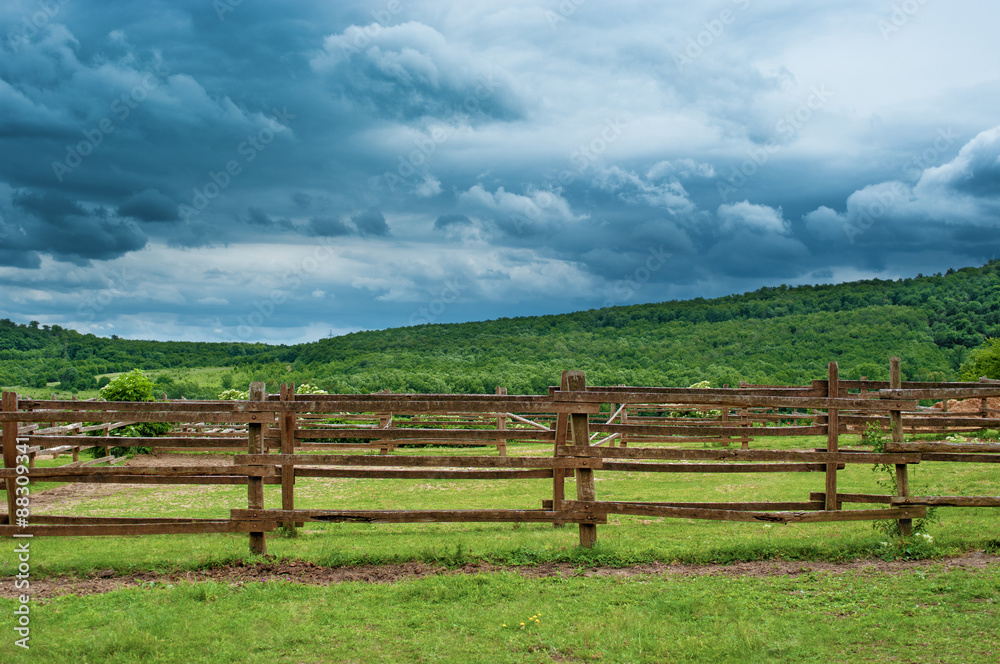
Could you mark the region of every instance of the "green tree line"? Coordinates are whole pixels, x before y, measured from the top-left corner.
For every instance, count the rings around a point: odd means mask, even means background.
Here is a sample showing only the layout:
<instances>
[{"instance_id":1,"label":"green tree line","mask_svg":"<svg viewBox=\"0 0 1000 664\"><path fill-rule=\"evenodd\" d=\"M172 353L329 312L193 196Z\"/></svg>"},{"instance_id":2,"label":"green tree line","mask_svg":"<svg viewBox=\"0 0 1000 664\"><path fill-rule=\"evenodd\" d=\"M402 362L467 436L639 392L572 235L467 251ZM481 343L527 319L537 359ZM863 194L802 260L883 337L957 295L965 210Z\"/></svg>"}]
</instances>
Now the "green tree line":
<instances>
[{"instance_id":1,"label":"green tree line","mask_svg":"<svg viewBox=\"0 0 1000 664\"><path fill-rule=\"evenodd\" d=\"M988 353L988 339L1000 337L1000 260L985 265L899 280L867 280L833 285L768 287L740 295L607 308L560 315L508 318L483 322L429 325L356 333L293 346L237 343L161 342L98 337L54 326L0 320L0 384L41 387L58 381L60 390L96 388L96 375L133 370L232 366L226 387L243 388L246 380L309 382L329 392L364 393L387 389L399 392L490 392L503 385L513 393L539 393L557 381L562 369L586 370L590 384L687 385L705 379L717 386L743 381L794 385L824 376L829 360L838 360L844 378L887 379L889 356L900 355L906 380L952 380L976 370L969 363L990 367ZM197 387L161 378L156 387L172 396L204 397L210 394L187 394Z\"/></svg>"}]
</instances>

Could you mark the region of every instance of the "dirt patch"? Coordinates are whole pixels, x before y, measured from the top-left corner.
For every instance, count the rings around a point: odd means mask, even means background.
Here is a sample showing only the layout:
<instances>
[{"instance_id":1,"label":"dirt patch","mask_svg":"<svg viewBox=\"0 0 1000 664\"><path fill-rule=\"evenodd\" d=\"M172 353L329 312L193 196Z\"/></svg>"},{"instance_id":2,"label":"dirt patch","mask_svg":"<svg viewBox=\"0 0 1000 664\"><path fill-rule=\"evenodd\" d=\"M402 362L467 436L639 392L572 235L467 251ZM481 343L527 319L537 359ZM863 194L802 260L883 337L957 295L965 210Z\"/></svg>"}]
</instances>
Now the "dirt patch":
<instances>
[{"instance_id":1,"label":"dirt patch","mask_svg":"<svg viewBox=\"0 0 1000 664\"><path fill-rule=\"evenodd\" d=\"M32 493L31 502L33 512L39 514L66 513L86 501L96 500L113 496L125 496L146 491L156 485L142 484L69 482L43 491ZM218 465L232 463L232 456L207 454L195 455L167 454L153 454L149 455L138 455L117 465L117 467L195 466L200 465ZM161 487L165 493L176 493L190 487L181 485Z\"/></svg>"},{"instance_id":2,"label":"dirt patch","mask_svg":"<svg viewBox=\"0 0 1000 664\"><path fill-rule=\"evenodd\" d=\"M39 492L33 492L31 496L31 506L34 513L45 514L51 511L62 513L84 501L108 497L120 494L132 487L128 485L110 484L94 484L78 482L65 484Z\"/></svg>"},{"instance_id":3,"label":"dirt patch","mask_svg":"<svg viewBox=\"0 0 1000 664\"><path fill-rule=\"evenodd\" d=\"M221 466L233 464L233 456L222 454L193 454L171 453L159 453L155 454L139 454L120 465L131 467L145 467L168 466L174 467L189 466Z\"/></svg>"},{"instance_id":4,"label":"dirt patch","mask_svg":"<svg viewBox=\"0 0 1000 664\"><path fill-rule=\"evenodd\" d=\"M187 572L167 573L144 572L120 574L110 569L93 573L90 577L56 577L30 582L32 599L50 598L67 594L86 595L142 586L192 583L212 581L238 586L254 582L283 582L322 586L350 582L387 584L433 576L488 573L506 571L520 574L528 578L575 577L675 577L680 578L702 576L750 577L798 576L806 574L843 574L853 572L868 574L898 574L916 570L947 571L959 569L978 570L1000 567L1000 556L980 552L941 560L905 561L864 560L846 563L807 562L779 560L743 562L726 565L701 565L650 563L623 568L553 563L531 566L503 566L486 563L468 563L456 569L416 562L398 564L339 567L332 568L305 561L291 560L249 564L240 563ZM11 598L23 592L14 590L13 576L0 580L0 597Z\"/></svg>"},{"instance_id":5,"label":"dirt patch","mask_svg":"<svg viewBox=\"0 0 1000 664\"><path fill-rule=\"evenodd\" d=\"M946 403L948 413L980 413L982 409L982 399L976 398L974 399L954 400L950 400L936 404L932 407L944 410L942 403ZM987 403L987 408L991 410L1000 410L1000 398L992 397L986 399Z\"/></svg>"}]
</instances>

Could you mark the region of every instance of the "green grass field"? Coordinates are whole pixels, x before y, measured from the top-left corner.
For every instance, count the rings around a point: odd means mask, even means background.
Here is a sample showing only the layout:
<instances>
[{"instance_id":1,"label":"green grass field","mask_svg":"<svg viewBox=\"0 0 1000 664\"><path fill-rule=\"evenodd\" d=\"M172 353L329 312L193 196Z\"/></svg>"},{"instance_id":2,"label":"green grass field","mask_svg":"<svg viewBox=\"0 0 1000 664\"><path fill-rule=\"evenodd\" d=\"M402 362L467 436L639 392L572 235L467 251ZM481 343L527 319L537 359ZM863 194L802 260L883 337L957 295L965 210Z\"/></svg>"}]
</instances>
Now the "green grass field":
<instances>
[{"instance_id":1,"label":"green grass field","mask_svg":"<svg viewBox=\"0 0 1000 664\"><path fill-rule=\"evenodd\" d=\"M633 576L626 578L526 578L514 572L431 577L384 586L353 582L321 587L282 582L231 585L212 582L145 587L86 597L64 596L34 607L32 649L18 654L8 635L0 644L3 661L62 662L593 662L939 662L996 663L999 570L972 573L931 569L902 575L862 572L767 578Z\"/></svg>"},{"instance_id":2,"label":"green grass field","mask_svg":"<svg viewBox=\"0 0 1000 664\"><path fill-rule=\"evenodd\" d=\"M404 580L392 585L349 583L320 587L284 582L158 584L97 595L40 600L33 607L31 653L18 653L11 630L0 642L0 660L49 661L198 661L727 662L996 662L996 603L1000 598L1000 569L949 571L935 565L891 575L864 571L784 577L659 576L527 578L513 571ZM938 559L967 552L1000 550L1000 520L995 509L938 508L926 537L901 540L867 522L777 525L614 516L598 528L598 545L592 550L578 549L576 526L493 524L308 524L294 537L268 536L268 555L331 566L418 561L453 567L478 560L506 566L561 562L580 568L659 562L718 563L779 558L807 561ZM249 559L246 535L184 536L38 538L32 541L31 578L90 575L99 570L165 572L203 569ZM551 480L465 481L320 479L300 478L296 484L296 507L358 509L537 507L551 495ZM598 473L597 499L667 501L807 500L809 492L823 490L823 474ZM130 515L220 517L247 504L245 486L130 486L107 496L66 495L38 512L98 516ZM996 495L1000 474L989 464L924 463L911 470L912 494ZM842 492L883 492L870 465L852 465L838 475ZM0 575L9 586L17 563L13 541L0 542ZM781 439L780 448L816 448L819 439ZM550 447L523 445L511 454L550 454ZM454 449L399 449L404 454L454 454ZM266 487L267 507L280 507L279 489ZM38 499L66 485L36 485ZM0 610L10 617L16 601L4 598Z\"/></svg>"}]
</instances>

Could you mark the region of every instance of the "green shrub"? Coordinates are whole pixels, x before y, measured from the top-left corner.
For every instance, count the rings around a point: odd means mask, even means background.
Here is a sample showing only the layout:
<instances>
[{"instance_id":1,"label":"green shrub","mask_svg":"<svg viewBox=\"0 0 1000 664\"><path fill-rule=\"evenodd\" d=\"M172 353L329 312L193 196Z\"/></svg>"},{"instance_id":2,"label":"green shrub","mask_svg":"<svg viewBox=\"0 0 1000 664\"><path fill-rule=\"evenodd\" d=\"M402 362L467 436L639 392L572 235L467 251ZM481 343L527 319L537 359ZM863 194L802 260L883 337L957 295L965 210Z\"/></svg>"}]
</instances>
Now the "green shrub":
<instances>
[{"instance_id":1,"label":"green shrub","mask_svg":"<svg viewBox=\"0 0 1000 664\"><path fill-rule=\"evenodd\" d=\"M99 390L100 396L107 401L138 402L154 401L153 390L153 383L139 368L120 375ZM115 437L154 437L159 436L169 431L171 427L169 423L161 422L146 422L133 424L117 429L112 430L109 435ZM111 447L111 454L115 456L133 456L137 454L148 454L152 452L152 447ZM95 458L100 455L101 451L98 447L94 452ZM92 432L96 435L101 432Z\"/></svg>"}]
</instances>

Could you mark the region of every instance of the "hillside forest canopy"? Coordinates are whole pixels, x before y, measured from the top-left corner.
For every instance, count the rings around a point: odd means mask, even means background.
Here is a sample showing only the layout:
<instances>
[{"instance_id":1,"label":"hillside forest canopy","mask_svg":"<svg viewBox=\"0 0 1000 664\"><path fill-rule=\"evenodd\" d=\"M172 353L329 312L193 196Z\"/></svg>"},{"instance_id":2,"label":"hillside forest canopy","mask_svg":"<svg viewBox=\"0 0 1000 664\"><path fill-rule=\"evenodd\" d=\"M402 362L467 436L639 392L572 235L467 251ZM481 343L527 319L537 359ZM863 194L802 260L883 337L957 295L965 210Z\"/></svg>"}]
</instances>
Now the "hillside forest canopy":
<instances>
[{"instance_id":1,"label":"hillside forest canopy","mask_svg":"<svg viewBox=\"0 0 1000 664\"><path fill-rule=\"evenodd\" d=\"M833 285L767 287L740 295L605 308L568 314L511 318L459 324L435 324L350 334L297 345L133 340L84 334L55 325L0 320L0 382L5 388L44 394L54 392L95 396L111 375L138 368L155 374L154 389L170 398L214 398L222 389L245 389L250 381L309 383L330 393L412 392L425 393L492 393L498 385L514 393L542 393L567 369L585 370L589 384L684 386L707 379L714 387L750 383L801 384L825 376L828 361L838 361L843 379L888 379L888 357L902 357L904 380L938 381L977 378L983 374L1000 379L1000 260L978 267L968 267L940 274L893 280L873 279ZM221 368L197 377L202 368Z\"/></svg>"}]
</instances>

